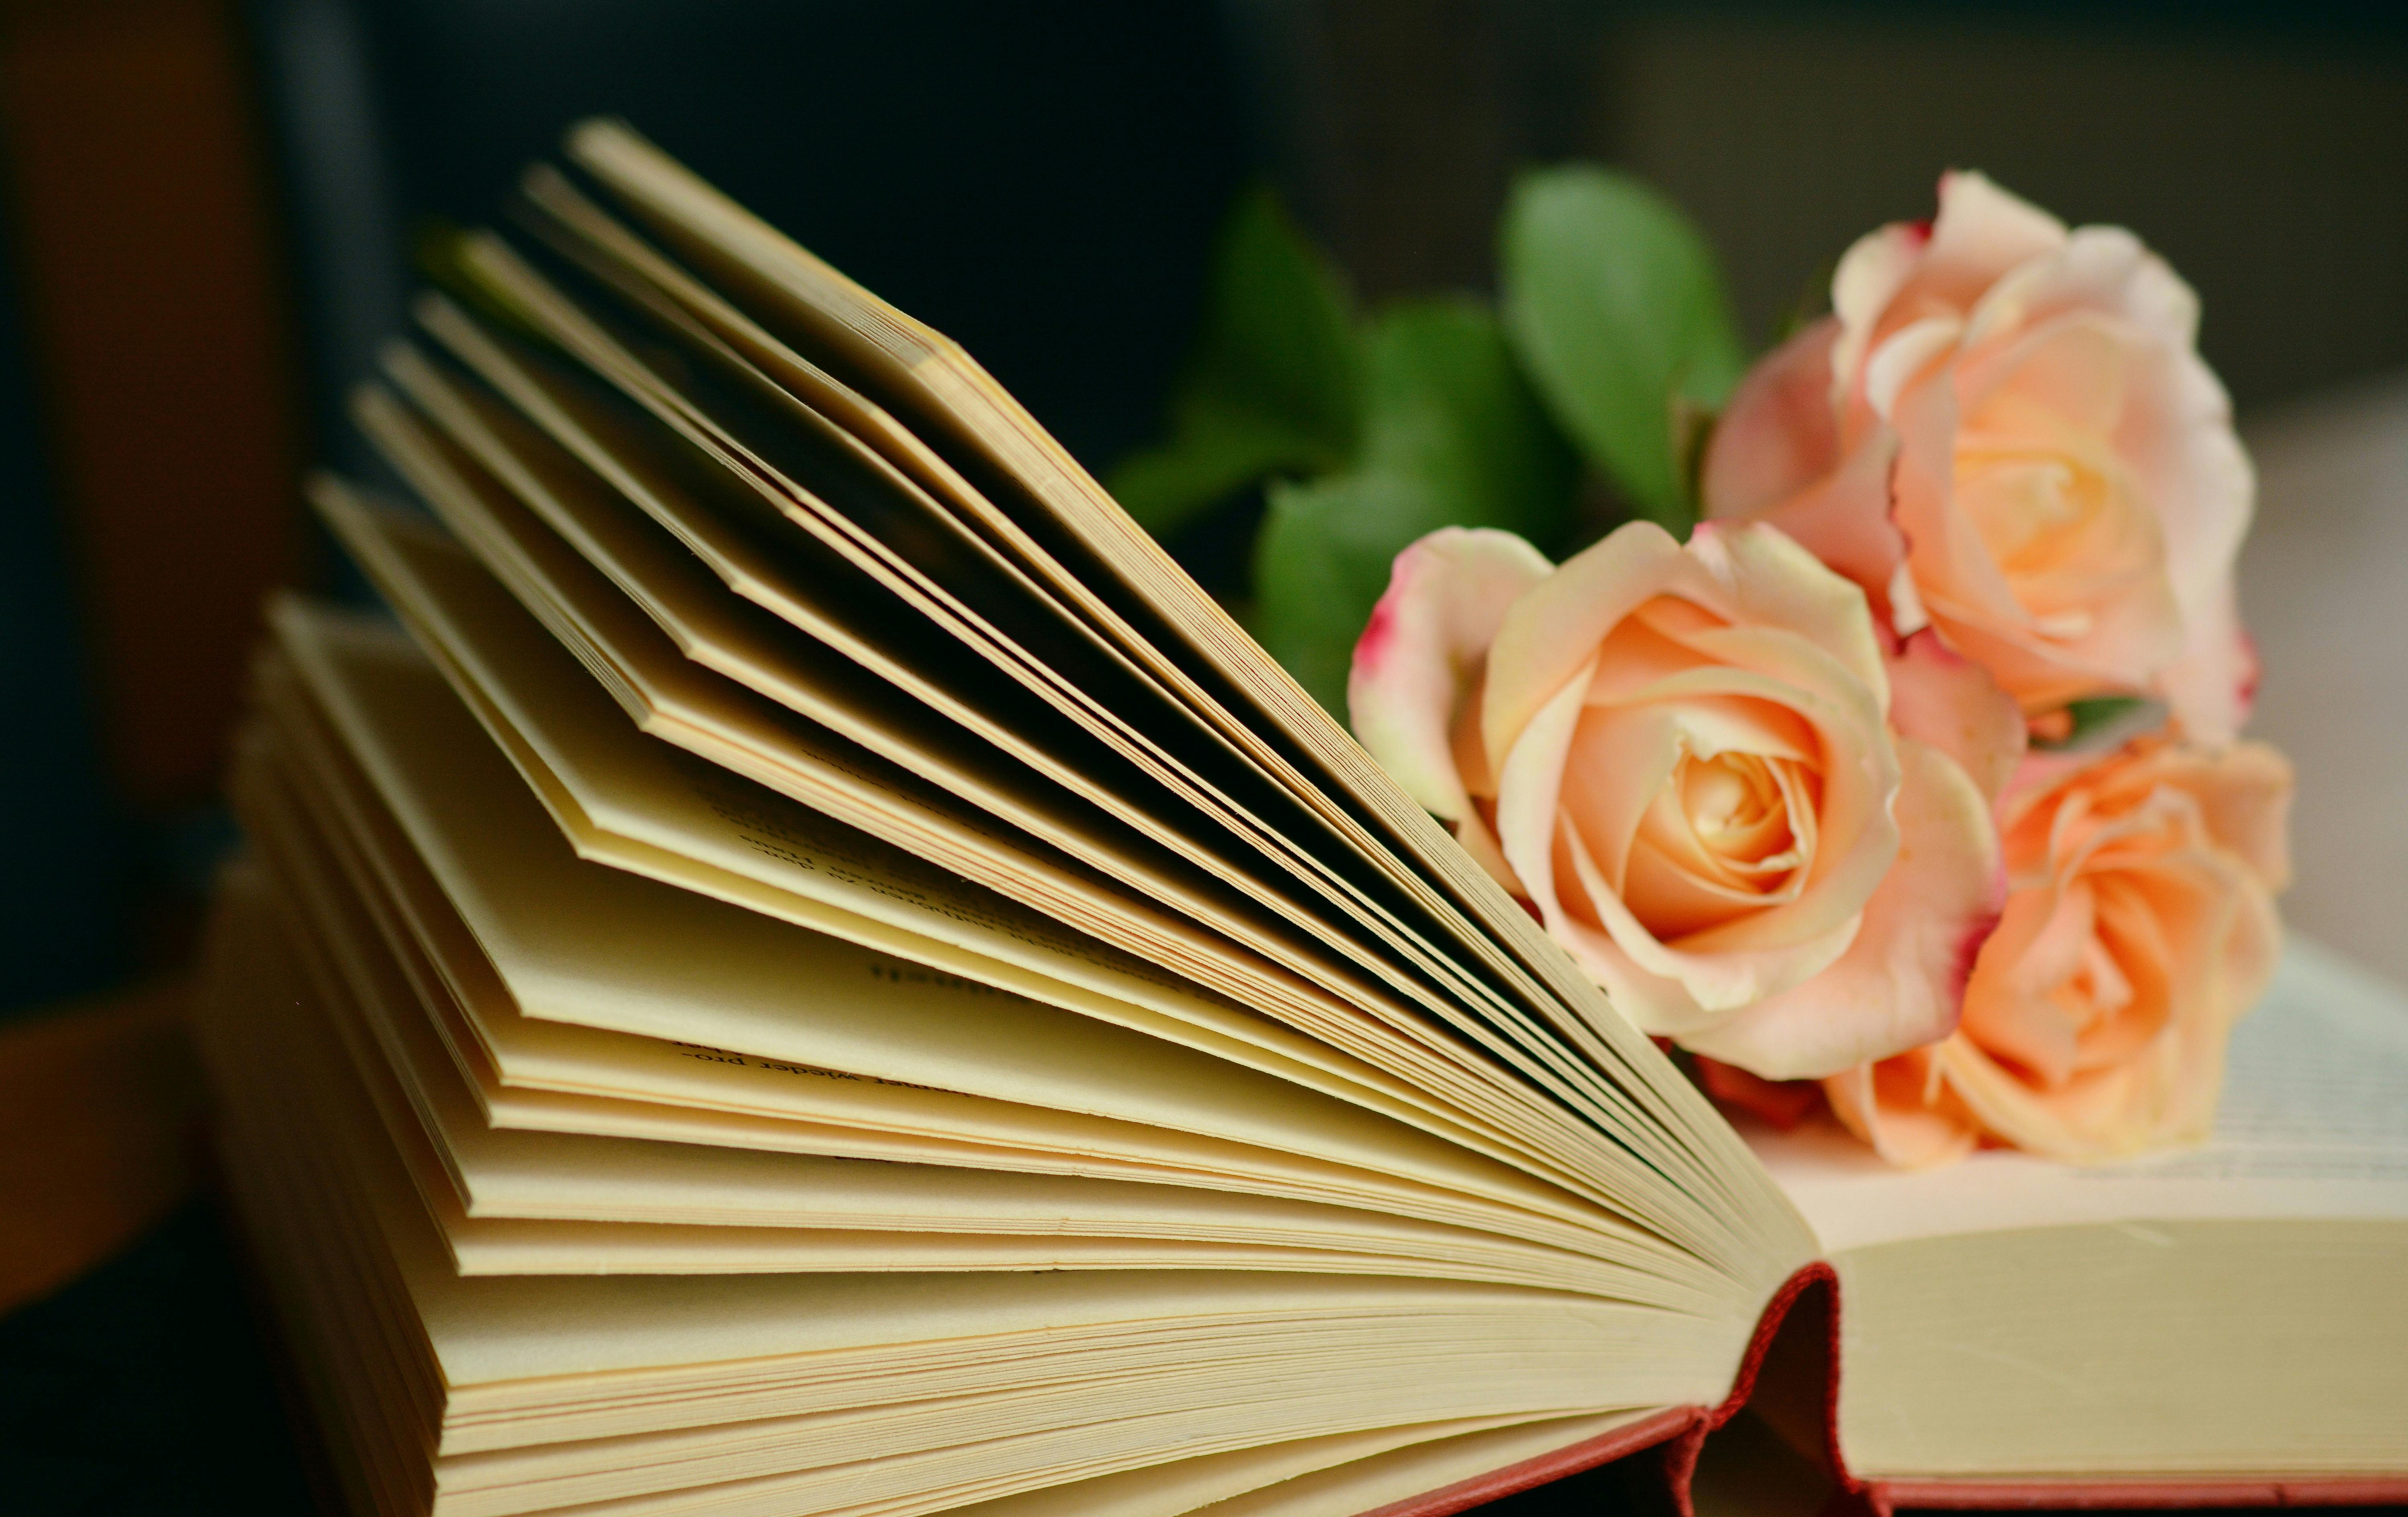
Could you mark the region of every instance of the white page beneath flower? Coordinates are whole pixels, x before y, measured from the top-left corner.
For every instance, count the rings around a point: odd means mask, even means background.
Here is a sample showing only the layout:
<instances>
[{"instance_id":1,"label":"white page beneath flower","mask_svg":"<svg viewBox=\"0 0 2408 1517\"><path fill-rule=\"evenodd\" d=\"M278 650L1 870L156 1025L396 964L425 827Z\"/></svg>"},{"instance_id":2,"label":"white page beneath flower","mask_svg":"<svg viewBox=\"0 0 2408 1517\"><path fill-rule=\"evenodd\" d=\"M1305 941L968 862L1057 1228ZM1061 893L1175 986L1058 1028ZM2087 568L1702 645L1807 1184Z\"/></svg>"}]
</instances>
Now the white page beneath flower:
<instances>
[{"instance_id":1,"label":"white page beneath flower","mask_svg":"<svg viewBox=\"0 0 2408 1517\"><path fill-rule=\"evenodd\" d=\"M1894 1171L1838 1128L1819 1123L1784 1135L1750 1121L1741 1130L1830 1252L1913 1238L2072 1224L2222 1219L2408 1219L2408 995L2317 944L2293 937L2263 1001L2234 1031L2214 1136L2202 1149L2134 1162L2084 1168L2005 1152L1983 1152L1949 1167L1912 1172Z\"/></svg>"}]
</instances>

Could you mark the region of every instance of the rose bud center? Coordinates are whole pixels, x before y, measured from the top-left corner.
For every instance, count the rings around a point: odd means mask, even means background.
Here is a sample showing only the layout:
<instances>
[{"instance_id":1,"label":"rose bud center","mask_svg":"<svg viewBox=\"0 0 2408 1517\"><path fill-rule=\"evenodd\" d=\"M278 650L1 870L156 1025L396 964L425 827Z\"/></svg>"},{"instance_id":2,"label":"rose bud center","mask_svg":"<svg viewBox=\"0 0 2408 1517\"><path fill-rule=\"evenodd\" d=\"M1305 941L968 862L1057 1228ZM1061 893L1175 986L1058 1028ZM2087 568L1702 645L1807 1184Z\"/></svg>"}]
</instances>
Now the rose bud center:
<instances>
[{"instance_id":1,"label":"rose bud center","mask_svg":"<svg viewBox=\"0 0 2408 1517\"><path fill-rule=\"evenodd\" d=\"M2164 551L2160 525L2131 470L2105 435L2069 425L2049 408L2002 395L1975 417L1959 440L1955 469L1957 499L2010 593L2041 636L2065 641L2091 634L2101 611L2163 574Z\"/></svg>"},{"instance_id":2,"label":"rose bud center","mask_svg":"<svg viewBox=\"0 0 2408 1517\"><path fill-rule=\"evenodd\" d=\"M1684 751L1643 815L1630 852L1625 895L1634 913L1662 940L1670 941L1794 896L1807 868L1813 829L1811 783L1795 760L1741 751L1701 752L1684 743Z\"/></svg>"}]
</instances>

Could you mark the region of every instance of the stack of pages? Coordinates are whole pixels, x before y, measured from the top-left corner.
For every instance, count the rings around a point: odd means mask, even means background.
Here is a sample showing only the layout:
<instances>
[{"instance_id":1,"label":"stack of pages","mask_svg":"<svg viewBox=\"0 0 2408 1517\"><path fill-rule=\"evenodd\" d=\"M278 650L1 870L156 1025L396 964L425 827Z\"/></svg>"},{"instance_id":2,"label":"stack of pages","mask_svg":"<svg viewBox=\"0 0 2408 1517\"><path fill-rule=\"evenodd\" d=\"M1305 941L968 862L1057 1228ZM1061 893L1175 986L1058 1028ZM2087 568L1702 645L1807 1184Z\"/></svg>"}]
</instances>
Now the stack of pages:
<instances>
[{"instance_id":1,"label":"stack of pages","mask_svg":"<svg viewBox=\"0 0 2408 1517\"><path fill-rule=\"evenodd\" d=\"M2362 1121L2280 1184L2249 1167L2086 1178L2013 1161L1894 1178L1813 1137L1743 1138L986 374L949 342L848 282L617 123L587 122L523 182L512 236L468 235L354 414L424 511L321 477L312 500L400 623L289 599L274 605L230 784L251 847L223 882L199 1019L229 1189L340 1498L358 1513L1165 1517L1446 1512L1667 1439L1677 1497L1721 1450L1808 1471L1797 1491L2028 1500L2032 1486L2162 1502L2169 1483L2246 1500L2372 1490L2408 1468L2408 1133ZM2317 959L2286 970L2298 1034L2408 1097L2408 1023L2387 995ZM1767 1437L1706 1435L1754 1387ZM2318 1101L2267 1119L2296 1150Z\"/></svg>"}]
</instances>

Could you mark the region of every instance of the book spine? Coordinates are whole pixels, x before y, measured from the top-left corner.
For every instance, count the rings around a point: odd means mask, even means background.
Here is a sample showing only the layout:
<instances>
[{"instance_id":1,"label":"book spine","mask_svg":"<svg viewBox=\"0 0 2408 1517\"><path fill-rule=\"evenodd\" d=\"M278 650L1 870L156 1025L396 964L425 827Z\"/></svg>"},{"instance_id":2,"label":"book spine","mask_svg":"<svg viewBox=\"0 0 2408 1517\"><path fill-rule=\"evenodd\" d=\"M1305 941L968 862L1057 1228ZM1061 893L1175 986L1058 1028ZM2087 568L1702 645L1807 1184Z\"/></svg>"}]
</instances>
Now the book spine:
<instances>
[{"instance_id":1,"label":"book spine","mask_svg":"<svg viewBox=\"0 0 2408 1517\"><path fill-rule=\"evenodd\" d=\"M1364 1513L1361 1517L1450 1517L1528 1489L1578 1475L1618 1460L1634 1460L1652 1452L1662 1462L1649 1481L1668 1493L1679 1517L1695 1517L1691 1485L1705 1438L1750 1403L1770 1365L1788 1379L1821 1368L1823 1382L1813 1389L1834 1468L1838 1468L1836 1440L1837 1280L1829 1266L1818 1262L1795 1273L1768 1302L1742 1361L1729 1394L1719 1406L1673 1408L1605 1435Z\"/></svg>"},{"instance_id":2,"label":"book spine","mask_svg":"<svg viewBox=\"0 0 2408 1517\"><path fill-rule=\"evenodd\" d=\"M1726 1400L1698 1416L1664 1452L1666 1480L1676 1517L1695 1517L1694 1481L1708 1437L1753 1404L1794 1443L1816 1445L1836 1486L1825 1517L1866 1510L1868 1490L1848 1475L1839 1443L1840 1309L1838 1278L1830 1264L1819 1261L1797 1270L1766 1305Z\"/></svg>"}]
</instances>

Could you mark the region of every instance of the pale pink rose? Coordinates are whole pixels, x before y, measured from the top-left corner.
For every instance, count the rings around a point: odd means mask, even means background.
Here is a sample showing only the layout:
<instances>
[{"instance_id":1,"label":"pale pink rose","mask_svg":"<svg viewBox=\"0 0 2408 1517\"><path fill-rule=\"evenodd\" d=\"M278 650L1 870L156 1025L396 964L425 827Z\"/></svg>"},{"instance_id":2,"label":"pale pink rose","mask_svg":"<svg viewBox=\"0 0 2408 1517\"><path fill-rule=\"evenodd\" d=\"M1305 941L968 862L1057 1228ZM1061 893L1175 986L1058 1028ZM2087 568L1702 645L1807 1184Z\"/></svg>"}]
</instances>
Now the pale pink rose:
<instances>
[{"instance_id":1,"label":"pale pink rose","mask_svg":"<svg viewBox=\"0 0 2408 1517\"><path fill-rule=\"evenodd\" d=\"M2233 604L2233 565L2253 509L2254 473L2231 428L2227 394L2196 351L2197 297L2127 230L2066 226L1974 174L1952 173L1941 181L1939 217L1928 225L1894 224L1863 237L1843 258L1833 281L1833 312L1765 357L1741 385L1709 445L1700 482L1709 517L1771 521L1865 589L1900 634L1930 623L1956 651L1982 664L2034 716L2085 696L2128 692L2164 698L2186 733L2206 742L2229 741L2244 719L2255 666Z\"/></svg>"},{"instance_id":2,"label":"pale pink rose","mask_svg":"<svg viewBox=\"0 0 2408 1517\"><path fill-rule=\"evenodd\" d=\"M1942 1037L1955 1023L1963 974L1997 910L2002 881L1986 784L2010 770L2022 730L2013 707L1978 669L1932 644L1887 653L1860 591L1772 528L1701 529L1685 548L1653 524L1632 523L1556 568L1511 534L1447 528L1407 549L1356 651L1349 691L1354 728L1367 749L1538 915L1637 1026L1771 1080L1823 1075ZM1893 706L1894 666L1914 709Z\"/></svg>"},{"instance_id":3,"label":"pale pink rose","mask_svg":"<svg viewBox=\"0 0 2408 1517\"><path fill-rule=\"evenodd\" d=\"M2230 1028L2265 990L2280 944L2273 896L2289 876L2285 827L2293 778L2286 760L2260 743L2201 750L2151 736L2041 791L2010 798L2005 844L2013 885L2000 926L1978 956L1957 1030L1942 1042L1826 1081L1825 1090L1840 1118L1898 1164L1944 1163L1986 1140L2068 1161L2102 1161L2204 1139L2211 1129Z\"/></svg>"}]
</instances>

